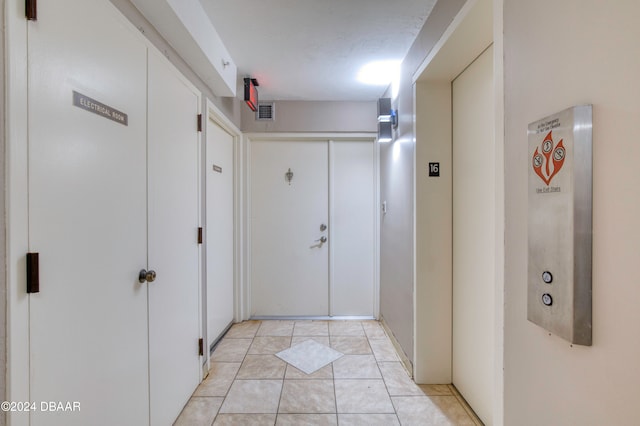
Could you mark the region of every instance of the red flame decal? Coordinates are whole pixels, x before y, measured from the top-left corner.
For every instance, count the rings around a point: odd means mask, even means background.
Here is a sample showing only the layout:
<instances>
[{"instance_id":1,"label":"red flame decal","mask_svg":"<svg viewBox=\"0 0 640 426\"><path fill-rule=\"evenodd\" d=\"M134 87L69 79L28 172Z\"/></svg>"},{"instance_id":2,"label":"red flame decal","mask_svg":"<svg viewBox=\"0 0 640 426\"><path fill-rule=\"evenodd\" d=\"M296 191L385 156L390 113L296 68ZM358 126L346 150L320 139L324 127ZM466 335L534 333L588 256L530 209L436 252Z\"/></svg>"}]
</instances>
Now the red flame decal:
<instances>
[{"instance_id":1,"label":"red flame decal","mask_svg":"<svg viewBox=\"0 0 640 426\"><path fill-rule=\"evenodd\" d=\"M537 146L532 158L532 164L534 171L548 187L553 178L561 169L564 163L566 155L566 151L563 145L563 140L560 140L555 147L554 144L551 130L543 141L541 147ZM551 170L551 164L553 164L553 170ZM542 153L538 150L541 148ZM543 165L545 166L543 172Z\"/></svg>"}]
</instances>

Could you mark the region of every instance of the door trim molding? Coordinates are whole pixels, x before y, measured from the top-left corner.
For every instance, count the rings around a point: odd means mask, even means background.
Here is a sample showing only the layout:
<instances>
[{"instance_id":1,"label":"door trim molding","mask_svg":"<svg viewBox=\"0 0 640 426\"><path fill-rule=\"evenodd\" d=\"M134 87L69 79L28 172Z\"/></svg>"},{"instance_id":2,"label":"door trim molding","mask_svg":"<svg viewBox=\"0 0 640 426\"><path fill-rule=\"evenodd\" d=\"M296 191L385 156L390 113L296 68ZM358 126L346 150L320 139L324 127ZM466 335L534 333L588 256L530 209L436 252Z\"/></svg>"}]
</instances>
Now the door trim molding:
<instances>
[{"instance_id":1,"label":"door trim molding","mask_svg":"<svg viewBox=\"0 0 640 426\"><path fill-rule=\"evenodd\" d=\"M245 205L242 221L245 231L243 236L244 248L243 252L244 258L243 263L244 279L241 284L239 290L242 296L240 301L242 316L237 320L247 320L252 318L251 313L252 306L251 301L251 222L249 217L251 210L251 146L252 142L271 141L326 141L330 147L331 142L372 140L374 147L374 206L379 206L379 147L376 142L377 134L373 133L245 133L243 146L245 151L242 175ZM373 312L374 318L379 318L379 267L380 249L379 245L380 235L380 211L376 207L374 222L374 269L373 273L374 281L374 301ZM329 205L329 214L331 217L331 205ZM329 280L331 280L331 271L329 271Z\"/></svg>"},{"instance_id":2,"label":"door trim molding","mask_svg":"<svg viewBox=\"0 0 640 426\"><path fill-rule=\"evenodd\" d=\"M6 275L7 320L6 341L7 354L6 363L6 400L21 401L30 401L29 387L30 383L29 358L30 351L29 336L29 298L23 285L26 281L26 254L29 250L28 228L28 99L27 22L18 2L8 1L5 6L5 25L6 69L5 84L6 108L5 112L6 158L5 156L6 184L5 201L7 210L6 225L7 232ZM13 416L7 412L7 422L13 424L27 424L29 416Z\"/></svg>"}]
</instances>

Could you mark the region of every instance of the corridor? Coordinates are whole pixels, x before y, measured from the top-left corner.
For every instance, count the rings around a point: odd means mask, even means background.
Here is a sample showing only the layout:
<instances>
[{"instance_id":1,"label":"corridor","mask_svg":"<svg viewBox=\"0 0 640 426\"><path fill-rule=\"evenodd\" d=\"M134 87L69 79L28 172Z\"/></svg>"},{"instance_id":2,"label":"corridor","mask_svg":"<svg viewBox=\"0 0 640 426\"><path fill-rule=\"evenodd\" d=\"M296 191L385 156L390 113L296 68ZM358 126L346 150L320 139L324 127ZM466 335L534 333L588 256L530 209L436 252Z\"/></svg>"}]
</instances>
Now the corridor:
<instances>
[{"instance_id":1,"label":"corridor","mask_svg":"<svg viewBox=\"0 0 640 426\"><path fill-rule=\"evenodd\" d=\"M212 354L209 375L197 389L175 424L180 425L362 425L372 426L411 425L482 425L452 385L416 385L408 376L382 326L376 321L275 321L246 321L232 326ZM339 353L339 358L308 375L274 355L311 339ZM305 359L317 357L323 349L319 347Z\"/></svg>"}]
</instances>

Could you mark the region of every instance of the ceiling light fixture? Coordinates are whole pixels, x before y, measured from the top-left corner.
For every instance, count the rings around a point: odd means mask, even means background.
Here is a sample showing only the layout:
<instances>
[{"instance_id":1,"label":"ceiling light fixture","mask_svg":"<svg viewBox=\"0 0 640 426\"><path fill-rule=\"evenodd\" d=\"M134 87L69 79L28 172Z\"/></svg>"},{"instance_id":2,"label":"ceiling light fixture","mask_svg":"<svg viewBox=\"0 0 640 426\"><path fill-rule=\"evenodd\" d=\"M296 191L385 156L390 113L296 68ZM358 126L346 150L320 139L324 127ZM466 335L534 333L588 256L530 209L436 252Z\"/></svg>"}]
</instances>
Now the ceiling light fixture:
<instances>
[{"instance_id":1,"label":"ceiling light fixture","mask_svg":"<svg viewBox=\"0 0 640 426\"><path fill-rule=\"evenodd\" d=\"M394 60L389 60L385 61L377 61L366 64L359 71L357 78L361 83L369 85L376 85L383 86L388 85L397 80L400 70L400 61Z\"/></svg>"}]
</instances>

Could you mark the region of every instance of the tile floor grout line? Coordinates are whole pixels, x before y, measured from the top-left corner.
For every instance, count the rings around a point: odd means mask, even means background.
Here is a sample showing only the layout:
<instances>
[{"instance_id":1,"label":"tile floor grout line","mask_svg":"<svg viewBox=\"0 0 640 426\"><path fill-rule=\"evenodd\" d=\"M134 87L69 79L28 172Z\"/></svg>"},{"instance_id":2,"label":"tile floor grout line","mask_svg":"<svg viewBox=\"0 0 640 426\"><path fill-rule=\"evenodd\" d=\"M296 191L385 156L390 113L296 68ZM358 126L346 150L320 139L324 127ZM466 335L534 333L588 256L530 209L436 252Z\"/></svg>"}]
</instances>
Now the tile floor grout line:
<instances>
[{"instance_id":1,"label":"tile floor grout line","mask_svg":"<svg viewBox=\"0 0 640 426\"><path fill-rule=\"evenodd\" d=\"M252 344L259 329L263 322L260 323L253 338L251 338L251 342L247 348L247 349L237 370L230 385L226 391L223 400L218 409L218 411L214 417L212 425L214 424L223 406L234 383L238 380L237 377L240 371ZM220 340L221 343L225 337L224 335ZM230 327L227 333L232 329Z\"/></svg>"},{"instance_id":2,"label":"tile floor grout line","mask_svg":"<svg viewBox=\"0 0 640 426\"><path fill-rule=\"evenodd\" d=\"M284 392L286 373L287 367L286 369L286 365L285 368L282 379L282 385L280 389L280 395L278 400L278 404L276 408L276 415L274 421L274 426L277 424L278 417L280 414L280 405L281 405ZM293 337L293 331L295 327L295 323L294 321L294 325L292 328L291 335L289 338L289 347L290 349L292 343Z\"/></svg>"},{"instance_id":3,"label":"tile floor grout line","mask_svg":"<svg viewBox=\"0 0 640 426\"><path fill-rule=\"evenodd\" d=\"M400 419L398 415L397 410L394 404L393 405L393 400L386 381L382 372L382 369L380 368L380 364L375 357L375 353L374 355L374 359L376 360L376 367L377 367L384 385L392 407L394 411L394 414L399 424L401 424ZM367 336L367 340L369 344L370 345L368 337ZM372 352L373 354L373 350L372 348Z\"/></svg>"},{"instance_id":4,"label":"tile floor grout line","mask_svg":"<svg viewBox=\"0 0 640 426\"><path fill-rule=\"evenodd\" d=\"M339 425L338 406L338 402L335 383L335 378L334 363L335 361L331 362L332 381L334 397L335 411L336 411L335 416L336 414L336 425Z\"/></svg>"},{"instance_id":5,"label":"tile floor grout line","mask_svg":"<svg viewBox=\"0 0 640 426\"><path fill-rule=\"evenodd\" d=\"M335 407L335 412L319 413L302 412L296 413L280 413L280 409L283 401L285 384L288 380L293 381L298 381L313 380L306 377L294 377L290 379L286 379L289 364L285 362L286 366L279 379L265 377L258 379L252 379L250 376L245 379L240 379L239 376L243 365L248 359L251 346L255 343L256 337L278 337L277 334L273 336L268 335L258 336L259 331L264 325L266 321L260 321L252 338L247 338L250 342L239 363L236 361L213 361L214 363L223 364L239 364L238 370L234 374L230 384L226 390L223 397L206 395L198 396L192 395L191 399L209 400L213 400L217 398L221 400L220 405L213 417L212 426L221 415L220 410L229 397L231 388L238 382L254 380L256 381L277 380L281 381L280 393L275 414L273 413L263 413L270 416L274 415L273 425L275 426L280 418L285 419L282 415L286 416L290 414L306 416L322 415L326 416L329 415L336 420L336 424L340 425L340 414L338 410L337 381L344 380L352 380L365 381L382 380L387 395L392 405L393 413L374 413L368 412L346 413L341 413L347 415L379 416L384 415L393 415L399 425L403 424L398 413L398 410L393 402L393 398L397 398L405 401L413 400L414 401L425 398L433 401L433 398L449 397L451 401L455 401L455 405L459 408L462 408L462 411L471 422L476 425L482 425L478 418L462 397L452 384L444 385L451 395L428 395L426 390L410 379L417 386L421 389L423 395L411 394L405 395L403 391L403 387L398 388L401 394L391 396L387 380L382 371L382 366L390 366L401 361L397 360L393 361L386 359L383 352L382 360L378 360L371 344L373 340L380 341L384 341L384 338L370 338L363 321L354 321L349 324L345 321L346 327L334 330L339 333L344 333L351 332L351 334L332 334L330 328L329 324L327 324L327 333L326 337L329 342L329 347L340 342L344 343L345 337L358 337L360 334L353 335L359 329L364 332L364 336L367 340L368 349L371 351L371 357L375 360L376 366L381 378L365 378L361 379L351 378L336 378L334 362L330 363L331 378L333 387L333 395ZM281 337L288 337L288 343L290 348L293 343L294 337L305 337L313 339L315 336L293 336L298 321L292 321L290 333L286 336ZM248 416L261 415L258 413L224 413L224 415L233 415ZM273 329L272 333L281 333L277 326L270 326L264 329ZM369 327L372 336L379 336L372 327ZM252 354L262 356L269 355L274 356L273 352L268 354ZM395 375L393 374L387 378L393 382ZM246 338L240 334L237 338ZM238 406L238 410L242 411L242 406ZM384 335L388 341L388 336ZM300 411L305 411L304 407ZM302 330L306 327L301 326ZM320 335L316 337L325 337ZM369 410L363 407L365 411ZM235 338L228 338L232 340ZM323 379L319 377L316 379Z\"/></svg>"}]
</instances>

